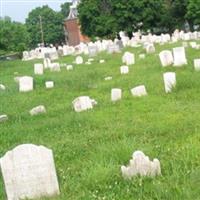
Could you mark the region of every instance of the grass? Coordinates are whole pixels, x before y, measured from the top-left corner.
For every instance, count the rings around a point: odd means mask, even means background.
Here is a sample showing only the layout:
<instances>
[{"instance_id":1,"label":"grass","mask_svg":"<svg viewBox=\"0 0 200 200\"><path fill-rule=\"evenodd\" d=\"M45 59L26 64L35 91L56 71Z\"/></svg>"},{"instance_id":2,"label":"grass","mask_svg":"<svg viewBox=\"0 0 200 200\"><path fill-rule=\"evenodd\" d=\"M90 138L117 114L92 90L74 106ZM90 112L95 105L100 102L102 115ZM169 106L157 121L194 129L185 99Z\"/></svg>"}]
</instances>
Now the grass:
<instances>
[{"instance_id":1,"label":"grass","mask_svg":"<svg viewBox=\"0 0 200 200\"><path fill-rule=\"evenodd\" d=\"M126 75L120 75L121 58L123 54L108 55L104 53L98 55L92 65L76 65L74 71L68 71L64 68L59 72L53 72L45 71L45 75L41 76L33 75L33 66L37 61L23 62L19 60L0 63L0 83L6 86L8 90L0 92L0 113L9 115L9 121L0 124L0 156L20 144L31 143L38 145L43 145L53 150L61 194L52 200L80 200L88 200L93 199L104 200L173 200L177 199L186 200L200 199L200 120L200 73L193 71L193 59L199 58L199 50L187 48L188 65L181 68L168 67L162 69L158 55L162 49L170 49L181 44L172 44L162 46L156 46L156 53L148 55L145 60L139 60L138 55L144 52L143 48L132 49L134 48L125 49L135 53L136 57L136 64L130 67L130 73ZM137 177L129 181L123 179L120 170L120 166L128 164L132 153L137 150L141 150L152 158L157 158L161 161L162 176L154 178ZM92 110L76 114L72 109L72 100L81 95L87 95L98 101L98 105ZM34 77L35 85L34 91L27 93L19 93L17 85L14 81L15 71L20 75L30 75ZM175 71L177 76L177 88L170 94L164 94L163 75L165 71ZM149 96L141 98L133 98L129 89L141 84L146 85ZM123 99L115 104L110 101L110 92L113 87L120 87L123 91ZM48 114L33 117L29 116L29 109L41 104L45 105ZM2 177L0 175L0 199L6 199ZM53 80L56 88L49 90L45 89L44 83L48 80ZM58 62L71 64L75 57L63 57ZM114 80L104 81L105 76L112 76ZM97 63L101 59L106 59L104 64Z\"/></svg>"}]
</instances>

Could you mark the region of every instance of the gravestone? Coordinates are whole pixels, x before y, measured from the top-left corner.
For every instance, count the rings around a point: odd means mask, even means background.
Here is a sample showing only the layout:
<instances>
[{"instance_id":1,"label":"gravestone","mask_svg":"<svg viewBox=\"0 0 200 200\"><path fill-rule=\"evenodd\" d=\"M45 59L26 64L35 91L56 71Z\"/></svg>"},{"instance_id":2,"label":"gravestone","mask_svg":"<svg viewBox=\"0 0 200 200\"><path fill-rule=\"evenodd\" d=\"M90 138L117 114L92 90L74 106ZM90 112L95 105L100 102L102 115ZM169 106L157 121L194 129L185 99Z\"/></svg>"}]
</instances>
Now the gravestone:
<instances>
[{"instance_id":1,"label":"gravestone","mask_svg":"<svg viewBox=\"0 0 200 200\"><path fill-rule=\"evenodd\" d=\"M35 107L29 111L30 115L32 116L41 114L46 113L46 110L44 106L42 105L38 105L40 106Z\"/></svg>"},{"instance_id":2,"label":"gravestone","mask_svg":"<svg viewBox=\"0 0 200 200\"><path fill-rule=\"evenodd\" d=\"M97 55L98 51L98 49L96 45L90 45L92 46L88 46L88 49L89 57L93 57Z\"/></svg>"},{"instance_id":3,"label":"gravestone","mask_svg":"<svg viewBox=\"0 0 200 200\"><path fill-rule=\"evenodd\" d=\"M147 94L147 93L146 89L144 85L141 85L136 87L132 89L131 88L131 93L132 95L137 97L146 96Z\"/></svg>"},{"instance_id":4,"label":"gravestone","mask_svg":"<svg viewBox=\"0 0 200 200\"><path fill-rule=\"evenodd\" d=\"M134 54L133 54L129 52L125 52L122 58L122 62L126 64L127 65L131 65L135 64L135 58Z\"/></svg>"},{"instance_id":5,"label":"gravestone","mask_svg":"<svg viewBox=\"0 0 200 200\"><path fill-rule=\"evenodd\" d=\"M22 92L26 92L34 90L33 89L33 78L29 76L22 76L24 77L20 77L19 80L19 91Z\"/></svg>"},{"instance_id":6,"label":"gravestone","mask_svg":"<svg viewBox=\"0 0 200 200\"><path fill-rule=\"evenodd\" d=\"M73 70L73 66L71 65L67 65L66 68L68 71Z\"/></svg>"},{"instance_id":7,"label":"gravestone","mask_svg":"<svg viewBox=\"0 0 200 200\"><path fill-rule=\"evenodd\" d=\"M153 44L148 44L146 47L146 53L150 54L151 53L155 53L155 48Z\"/></svg>"},{"instance_id":8,"label":"gravestone","mask_svg":"<svg viewBox=\"0 0 200 200\"><path fill-rule=\"evenodd\" d=\"M0 85L0 90L6 90L6 89L5 85L1 84Z\"/></svg>"},{"instance_id":9,"label":"gravestone","mask_svg":"<svg viewBox=\"0 0 200 200\"><path fill-rule=\"evenodd\" d=\"M50 66L50 71L55 72L60 72L61 68L60 70L60 64L58 63L52 63Z\"/></svg>"},{"instance_id":10,"label":"gravestone","mask_svg":"<svg viewBox=\"0 0 200 200\"><path fill-rule=\"evenodd\" d=\"M80 112L85 111L89 109L92 109L95 104L96 106L97 102L95 100L90 98L91 97L85 96L81 96L77 98L72 102L74 110L77 112Z\"/></svg>"},{"instance_id":11,"label":"gravestone","mask_svg":"<svg viewBox=\"0 0 200 200\"><path fill-rule=\"evenodd\" d=\"M147 156L141 151L135 151L133 154L128 166L121 166L121 168L122 176L126 179L131 179L131 178L139 175L141 176L145 176L154 177L158 175L161 175L161 170L160 163L158 159L153 159L153 161L150 160L148 156Z\"/></svg>"},{"instance_id":12,"label":"gravestone","mask_svg":"<svg viewBox=\"0 0 200 200\"><path fill-rule=\"evenodd\" d=\"M34 64L34 74L39 75L43 75L43 64L41 64L37 63L39 64Z\"/></svg>"},{"instance_id":13,"label":"gravestone","mask_svg":"<svg viewBox=\"0 0 200 200\"><path fill-rule=\"evenodd\" d=\"M123 74L128 74L129 72L129 67L127 66L121 66L120 69L120 73Z\"/></svg>"},{"instance_id":14,"label":"gravestone","mask_svg":"<svg viewBox=\"0 0 200 200\"><path fill-rule=\"evenodd\" d=\"M139 54L139 58L141 59L145 59L145 54Z\"/></svg>"},{"instance_id":15,"label":"gravestone","mask_svg":"<svg viewBox=\"0 0 200 200\"><path fill-rule=\"evenodd\" d=\"M118 45L120 51L121 50L124 48L123 43L121 40L117 40L116 45Z\"/></svg>"},{"instance_id":16,"label":"gravestone","mask_svg":"<svg viewBox=\"0 0 200 200\"><path fill-rule=\"evenodd\" d=\"M101 64L105 63L105 60L102 59L98 62Z\"/></svg>"},{"instance_id":17,"label":"gravestone","mask_svg":"<svg viewBox=\"0 0 200 200\"><path fill-rule=\"evenodd\" d=\"M111 90L111 101L115 102L116 101L121 100L122 96L122 90L117 88L115 88Z\"/></svg>"},{"instance_id":18,"label":"gravestone","mask_svg":"<svg viewBox=\"0 0 200 200\"><path fill-rule=\"evenodd\" d=\"M54 87L54 82L52 81L46 81L45 84L46 88L49 89Z\"/></svg>"},{"instance_id":19,"label":"gravestone","mask_svg":"<svg viewBox=\"0 0 200 200\"><path fill-rule=\"evenodd\" d=\"M83 64L83 58L81 56L77 56L75 61L77 65Z\"/></svg>"},{"instance_id":20,"label":"gravestone","mask_svg":"<svg viewBox=\"0 0 200 200\"><path fill-rule=\"evenodd\" d=\"M195 59L194 62L194 67L196 71L200 71L200 59Z\"/></svg>"},{"instance_id":21,"label":"gravestone","mask_svg":"<svg viewBox=\"0 0 200 200\"><path fill-rule=\"evenodd\" d=\"M0 123L3 122L7 121L8 120L8 116L6 115L0 115Z\"/></svg>"},{"instance_id":22,"label":"gravestone","mask_svg":"<svg viewBox=\"0 0 200 200\"><path fill-rule=\"evenodd\" d=\"M59 187L55 168L52 150L49 149L43 146L38 146L31 144L24 144L18 146L11 151L9 151L0 159L0 163L4 182L7 196L7 200L34 199L44 197L51 197L59 194Z\"/></svg>"},{"instance_id":23,"label":"gravestone","mask_svg":"<svg viewBox=\"0 0 200 200\"><path fill-rule=\"evenodd\" d=\"M177 48L173 48L174 63L174 66L179 66L186 65L187 63L187 61L185 53L185 48L183 47L175 47Z\"/></svg>"},{"instance_id":24,"label":"gravestone","mask_svg":"<svg viewBox=\"0 0 200 200\"><path fill-rule=\"evenodd\" d=\"M110 75L109 77L105 77L106 82L107 81L112 80L112 77Z\"/></svg>"},{"instance_id":25,"label":"gravestone","mask_svg":"<svg viewBox=\"0 0 200 200\"><path fill-rule=\"evenodd\" d=\"M44 62L43 62L45 70L46 68L50 68L51 64L51 62L50 58L44 58Z\"/></svg>"},{"instance_id":26,"label":"gravestone","mask_svg":"<svg viewBox=\"0 0 200 200\"><path fill-rule=\"evenodd\" d=\"M172 52L168 50L165 50L161 52L160 53L159 55L162 66L165 67L173 64L173 57Z\"/></svg>"},{"instance_id":27,"label":"gravestone","mask_svg":"<svg viewBox=\"0 0 200 200\"><path fill-rule=\"evenodd\" d=\"M165 92L168 93L172 92L172 90L176 85L176 74L173 72L166 72L168 73L164 73L163 78L164 78L164 82Z\"/></svg>"}]
</instances>

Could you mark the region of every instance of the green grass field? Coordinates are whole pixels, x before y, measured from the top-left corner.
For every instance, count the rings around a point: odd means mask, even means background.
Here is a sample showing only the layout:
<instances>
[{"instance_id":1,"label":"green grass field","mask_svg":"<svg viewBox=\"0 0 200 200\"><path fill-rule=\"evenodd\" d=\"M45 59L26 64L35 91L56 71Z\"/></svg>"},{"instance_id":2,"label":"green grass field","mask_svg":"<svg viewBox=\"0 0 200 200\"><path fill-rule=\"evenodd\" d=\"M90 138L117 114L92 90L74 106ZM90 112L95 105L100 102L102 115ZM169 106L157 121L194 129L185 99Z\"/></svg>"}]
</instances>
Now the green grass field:
<instances>
[{"instance_id":1,"label":"green grass field","mask_svg":"<svg viewBox=\"0 0 200 200\"><path fill-rule=\"evenodd\" d=\"M0 156L20 144L31 143L38 145L43 145L53 150L57 173L60 187L61 195L53 200L88 200L92 199L105 200L172 200L176 199L187 200L200 199L200 73L194 71L193 64L193 59L200 57L200 51L189 48L186 49L188 64L181 68L168 67L162 69L158 55L161 50L171 49L181 44L176 44L156 46L156 53L147 55L145 60L139 60L138 55L144 52L143 48L132 49L134 48L125 49L135 53L137 63L129 68L130 72L128 75L120 75L121 58L123 53L111 55L104 53L98 55L92 65L77 65L73 71L68 71L63 67L60 72L51 72L47 70L43 76L33 75L33 66L37 61L23 62L19 60L0 63L0 83L6 86L8 90L0 91L0 114L7 114L10 120L0 124ZM127 165L132 155L135 150L141 150L152 159L157 158L161 161L162 176L151 178L137 177L127 181L122 178L120 169L121 165ZM99 104L92 110L80 113L75 113L72 108L72 102L77 96L87 95L96 100ZM25 75L30 75L34 77L34 91L26 93L18 93L18 86L14 81L14 72L18 72L18 76ZM172 94L164 94L163 73L167 71L175 71L177 78L177 86ZM140 98L131 97L130 89L143 83L147 87L148 96ZM110 97L111 89L115 87L121 88L123 92L123 97L121 101L112 104ZM42 104L46 106L47 114L33 117L29 116L29 110L36 106ZM6 199L2 176L0 176L0 200ZM55 81L55 87L50 90L45 89L45 83L48 79ZM62 57L58 62L71 64L75 57ZM114 80L108 81L103 79L107 76L112 76ZM99 59L105 59L105 64L99 64Z\"/></svg>"}]
</instances>

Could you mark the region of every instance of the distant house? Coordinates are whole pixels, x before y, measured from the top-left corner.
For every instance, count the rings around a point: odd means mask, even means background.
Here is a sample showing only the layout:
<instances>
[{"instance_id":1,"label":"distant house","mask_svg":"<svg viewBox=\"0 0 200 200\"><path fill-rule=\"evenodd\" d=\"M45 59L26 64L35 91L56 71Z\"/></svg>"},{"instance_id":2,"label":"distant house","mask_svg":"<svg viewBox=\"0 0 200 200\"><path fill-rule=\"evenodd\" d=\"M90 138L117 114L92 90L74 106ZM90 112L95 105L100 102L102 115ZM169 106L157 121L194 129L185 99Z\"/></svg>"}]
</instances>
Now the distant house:
<instances>
[{"instance_id":1,"label":"distant house","mask_svg":"<svg viewBox=\"0 0 200 200\"><path fill-rule=\"evenodd\" d=\"M65 36L66 43L71 46L75 46L79 44L81 43L79 42L88 42L90 41L89 38L83 35L82 34L80 30L80 26L78 20L78 14L77 7L80 1L81 0L73 0L72 3L72 5L70 7L70 11L69 15L65 20L64 24Z\"/></svg>"}]
</instances>

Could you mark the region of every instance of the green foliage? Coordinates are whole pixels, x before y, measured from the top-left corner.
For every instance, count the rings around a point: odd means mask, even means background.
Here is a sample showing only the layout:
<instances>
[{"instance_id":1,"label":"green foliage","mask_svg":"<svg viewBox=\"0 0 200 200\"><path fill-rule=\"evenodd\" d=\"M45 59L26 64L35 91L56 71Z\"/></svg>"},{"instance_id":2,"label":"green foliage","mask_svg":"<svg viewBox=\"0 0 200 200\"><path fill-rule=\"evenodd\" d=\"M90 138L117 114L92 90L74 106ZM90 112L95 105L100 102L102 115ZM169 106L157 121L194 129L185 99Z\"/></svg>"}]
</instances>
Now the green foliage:
<instances>
[{"instance_id":1,"label":"green foliage","mask_svg":"<svg viewBox=\"0 0 200 200\"><path fill-rule=\"evenodd\" d=\"M26 18L26 23L27 29L30 35L30 42L32 47L35 47L38 43L42 43L41 34L40 21L39 17L41 16L44 35L44 42L47 43L54 43L52 44L60 43L64 41L63 21L63 16L60 12L56 12L47 6L42 6L44 7L39 7L35 9L30 12L27 19Z\"/></svg>"},{"instance_id":2,"label":"green foliage","mask_svg":"<svg viewBox=\"0 0 200 200\"><path fill-rule=\"evenodd\" d=\"M61 11L60 11L63 16L63 19L67 18L69 14L70 8L71 3L67 2L63 4L61 4Z\"/></svg>"},{"instance_id":3,"label":"green foliage","mask_svg":"<svg viewBox=\"0 0 200 200\"><path fill-rule=\"evenodd\" d=\"M193 24L198 25L200 25L200 4L199 0L189 0L189 2L187 8L188 12L187 10L187 18L192 21L193 21Z\"/></svg>"},{"instance_id":4,"label":"green foliage","mask_svg":"<svg viewBox=\"0 0 200 200\"><path fill-rule=\"evenodd\" d=\"M21 23L16 22L12 22L10 18L9 17L5 17L0 19L0 49L2 50L9 51L20 52L28 48L29 36L25 25Z\"/></svg>"}]
</instances>

